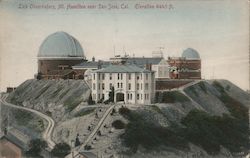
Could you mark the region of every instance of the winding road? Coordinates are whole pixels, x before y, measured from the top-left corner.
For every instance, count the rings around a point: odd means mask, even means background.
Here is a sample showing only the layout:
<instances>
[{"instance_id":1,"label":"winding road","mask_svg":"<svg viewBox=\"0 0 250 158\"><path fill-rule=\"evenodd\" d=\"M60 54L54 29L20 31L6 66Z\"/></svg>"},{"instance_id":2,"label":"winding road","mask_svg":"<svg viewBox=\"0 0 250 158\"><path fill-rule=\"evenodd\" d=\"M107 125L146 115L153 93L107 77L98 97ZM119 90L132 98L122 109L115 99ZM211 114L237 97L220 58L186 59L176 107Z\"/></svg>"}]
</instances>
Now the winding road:
<instances>
[{"instance_id":1,"label":"winding road","mask_svg":"<svg viewBox=\"0 0 250 158\"><path fill-rule=\"evenodd\" d=\"M54 148L55 144L55 143L52 139L52 134L55 124L54 120L50 117L40 112L33 109L28 108L16 105L6 102L6 99L8 95L4 94L1 94L0 99L0 103L4 104L4 105L14 108L23 110L28 111L35 114L44 119L48 122L48 125L46 129L43 133L43 138L47 143L49 148L52 149Z\"/></svg>"}]
</instances>

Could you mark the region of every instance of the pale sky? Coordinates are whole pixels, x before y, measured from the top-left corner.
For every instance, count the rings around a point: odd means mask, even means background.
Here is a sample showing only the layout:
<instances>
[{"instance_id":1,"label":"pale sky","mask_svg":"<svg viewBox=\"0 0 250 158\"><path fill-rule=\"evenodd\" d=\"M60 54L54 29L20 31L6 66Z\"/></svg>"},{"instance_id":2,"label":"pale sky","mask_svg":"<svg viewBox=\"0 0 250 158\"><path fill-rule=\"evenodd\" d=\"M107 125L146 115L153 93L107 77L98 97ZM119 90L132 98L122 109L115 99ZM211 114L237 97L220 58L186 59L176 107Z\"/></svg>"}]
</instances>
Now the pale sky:
<instances>
[{"instance_id":1,"label":"pale sky","mask_svg":"<svg viewBox=\"0 0 250 158\"><path fill-rule=\"evenodd\" d=\"M5 91L7 86L17 86L26 80L32 78L37 71L37 54L42 41L49 35L58 31L64 31L75 37L81 44L84 50L86 57L90 60L94 56L98 59L108 59L114 55L114 45L116 49L116 54L123 54L123 47L128 54L138 56L151 56L153 51L158 50L158 47L164 47L164 57L173 56L181 56L182 51L189 47L196 49L199 52L202 59L202 77L206 79L216 78L229 80L245 90L249 88L249 8L248 0L158 0L153 1L147 0L137 0L133 1L129 0L118 1L110 0L24 0L0 0L0 65L0 90ZM59 6L57 4L72 5L87 4L97 5L97 9L41 9L31 7L38 4ZM145 5L167 4L168 6L172 5L175 9L135 9L136 4ZM129 9L118 9L114 10L102 9L98 9L99 4L107 5L112 4L116 4L120 7L121 3L127 5ZM27 8L18 8L26 6L27 4Z\"/></svg>"}]
</instances>

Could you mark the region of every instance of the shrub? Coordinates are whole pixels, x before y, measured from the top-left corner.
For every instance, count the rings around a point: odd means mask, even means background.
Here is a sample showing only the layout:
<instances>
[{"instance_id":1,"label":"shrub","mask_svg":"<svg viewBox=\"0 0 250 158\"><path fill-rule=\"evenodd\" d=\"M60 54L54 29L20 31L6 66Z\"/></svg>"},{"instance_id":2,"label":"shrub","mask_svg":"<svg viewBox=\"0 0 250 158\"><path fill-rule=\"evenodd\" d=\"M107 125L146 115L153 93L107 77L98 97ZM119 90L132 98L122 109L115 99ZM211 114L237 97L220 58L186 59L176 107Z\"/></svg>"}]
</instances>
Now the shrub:
<instances>
[{"instance_id":1,"label":"shrub","mask_svg":"<svg viewBox=\"0 0 250 158\"><path fill-rule=\"evenodd\" d=\"M58 143L60 144L56 144L54 148L51 152L53 156L58 157L64 157L69 154L71 149L69 145L65 143Z\"/></svg>"},{"instance_id":2,"label":"shrub","mask_svg":"<svg viewBox=\"0 0 250 158\"><path fill-rule=\"evenodd\" d=\"M90 94L88 100L88 105L94 105L95 103L95 101L93 101L92 96L92 94Z\"/></svg>"},{"instance_id":3,"label":"shrub","mask_svg":"<svg viewBox=\"0 0 250 158\"><path fill-rule=\"evenodd\" d=\"M95 108L91 108L93 109L83 109L83 110L79 112L74 115L75 117L79 117L90 114L90 113L94 112Z\"/></svg>"},{"instance_id":4,"label":"shrub","mask_svg":"<svg viewBox=\"0 0 250 158\"><path fill-rule=\"evenodd\" d=\"M222 117L218 116L211 116L206 113L202 111L196 110L192 110L186 117L182 119L181 123L187 127L182 130L182 135L189 141L197 145L202 147L210 154L217 154L220 150L220 145L224 146L233 152L237 152L241 151L241 147L248 148L248 126L241 125L243 122L228 115L224 114Z\"/></svg>"},{"instance_id":5,"label":"shrub","mask_svg":"<svg viewBox=\"0 0 250 158\"><path fill-rule=\"evenodd\" d=\"M115 120L112 124L112 126L116 129L124 129L125 127L125 123L120 120Z\"/></svg>"},{"instance_id":6,"label":"shrub","mask_svg":"<svg viewBox=\"0 0 250 158\"><path fill-rule=\"evenodd\" d=\"M190 101L189 98L188 99L185 95L178 91L171 91L169 92L165 92L163 93L163 97L161 102L164 103L168 103L183 102Z\"/></svg>"},{"instance_id":7,"label":"shrub","mask_svg":"<svg viewBox=\"0 0 250 158\"><path fill-rule=\"evenodd\" d=\"M220 150L220 146L224 146L232 152L240 152L243 150L248 149L249 145L248 138L249 134L248 129L248 124L245 122L237 118L235 118L225 114L222 116L211 116L205 112L197 110L191 110L187 116L183 118L181 122L184 126L180 126L176 124L169 127L156 126L156 125L146 120L141 116L137 113L133 111L126 112L125 116L130 120L125 129L125 133L121 137L124 145L128 147L130 152L136 152L139 146L141 146L149 150L157 150L157 148L161 146L165 146L179 149L183 150L188 149L188 142L191 142L196 145L200 146L210 154L217 154Z\"/></svg>"},{"instance_id":8,"label":"shrub","mask_svg":"<svg viewBox=\"0 0 250 158\"><path fill-rule=\"evenodd\" d=\"M207 93L207 91L206 86L204 82L199 82L198 84L201 89L206 93Z\"/></svg>"},{"instance_id":9,"label":"shrub","mask_svg":"<svg viewBox=\"0 0 250 158\"><path fill-rule=\"evenodd\" d=\"M29 144L30 149L25 153L28 157L40 157L41 150L45 148L46 146L47 148L47 143L45 141L38 139L34 139L30 141Z\"/></svg>"},{"instance_id":10,"label":"shrub","mask_svg":"<svg viewBox=\"0 0 250 158\"><path fill-rule=\"evenodd\" d=\"M141 117L141 116L134 112L129 113L129 121L130 121L126 127L125 132L121 137L125 146L129 147L129 151L135 153L140 145L150 151L153 150L157 149L158 147L163 145L180 149L186 149L188 148L187 143L183 138L179 136L173 131L168 128L157 126L154 124L148 122Z\"/></svg>"}]
</instances>

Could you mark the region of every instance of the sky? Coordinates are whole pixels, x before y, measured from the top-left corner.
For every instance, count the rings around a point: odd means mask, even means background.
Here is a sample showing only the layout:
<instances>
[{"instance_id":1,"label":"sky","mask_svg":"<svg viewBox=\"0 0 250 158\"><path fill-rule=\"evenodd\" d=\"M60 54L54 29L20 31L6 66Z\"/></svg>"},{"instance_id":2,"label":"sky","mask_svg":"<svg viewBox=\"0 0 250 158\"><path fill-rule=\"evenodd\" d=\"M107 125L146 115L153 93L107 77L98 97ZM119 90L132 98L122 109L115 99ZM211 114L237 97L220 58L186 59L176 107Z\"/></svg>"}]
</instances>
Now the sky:
<instances>
[{"instance_id":1,"label":"sky","mask_svg":"<svg viewBox=\"0 0 250 158\"><path fill-rule=\"evenodd\" d=\"M148 57L152 56L152 52L158 51L160 47L164 47L163 52L165 59L169 56L181 56L182 52L187 48L193 48L199 52L202 60L202 78L207 79L226 79L232 82L241 88L245 90L249 89L249 4L248 0L157 0L122 0L118 1L112 0L0 0L0 91L5 91L7 87L19 86L25 80L33 78L35 73L37 73L37 56L40 46L45 38L52 33L59 31L64 31L70 34L78 40L83 47L85 55L90 61L92 57L104 60L119 54L123 55L125 52L131 56L143 56ZM117 6L116 9L110 9L109 6ZM156 8L163 5L165 9ZM100 6L108 6L101 10Z\"/></svg>"}]
</instances>

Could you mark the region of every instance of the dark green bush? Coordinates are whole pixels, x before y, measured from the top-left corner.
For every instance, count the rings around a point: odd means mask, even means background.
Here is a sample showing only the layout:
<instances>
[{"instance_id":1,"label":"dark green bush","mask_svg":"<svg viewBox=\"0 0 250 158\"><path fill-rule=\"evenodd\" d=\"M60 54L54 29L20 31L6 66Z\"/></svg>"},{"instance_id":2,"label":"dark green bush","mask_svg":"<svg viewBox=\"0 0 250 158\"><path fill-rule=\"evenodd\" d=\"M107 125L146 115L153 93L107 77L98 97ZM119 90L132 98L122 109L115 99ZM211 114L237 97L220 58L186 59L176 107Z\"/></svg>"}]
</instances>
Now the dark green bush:
<instances>
[{"instance_id":1,"label":"dark green bush","mask_svg":"<svg viewBox=\"0 0 250 158\"><path fill-rule=\"evenodd\" d=\"M196 110L190 111L188 115L181 120L181 123L185 126L173 125L167 128L165 127L157 126L149 121L144 119L140 114L134 111L129 111L123 108L123 113L125 117L129 119L130 122L126 125L125 132L121 137L125 146L129 147L130 152L136 152L140 145L148 150L157 150L161 146L165 146L180 149L188 149L188 142L191 142L196 145L201 147L205 150L210 154L217 154L220 150L220 146L224 146L232 152L239 152L243 150L248 149L249 145L248 140L249 135L247 122L245 122L239 119L225 114L222 116L212 116L202 111Z\"/></svg>"},{"instance_id":2,"label":"dark green bush","mask_svg":"<svg viewBox=\"0 0 250 158\"><path fill-rule=\"evenodd\" d=\"M116 129L124 129L126 125L125 124L125 123L120 120L115 120L112 124L112 126Z\"/></svg>"},{"instance_id":3,"label":"dark green bush","mask_svg":"<svg viewBox=\"0 0 250 158\"><path fill-rule=\"evenodd\" d=\"M161 102L162 103L168 103L183 102L190 101L189 98L188 99L185 95L178 91L172 91L168 92L163 92L163 96Z\"/></svg>"},{"instance_id":4,"label":"dark green bush","mask_svg":"<svg viewBox=\"0 0 250 158\"><path fill-rule=\"evenodd\" d=\"M73 116L78 117L79 117L90 114L90 113L94 112L95 108L91 108L93 109L84 109L81 111L80 111Z\"/></svg>"},{"instance_id":5,"label":"dark green bush","mask_svg":"<svg viewBox=\"0 0 250 158\"><path fill-rule=\"evenodd\" d=\"M69 154L71 149L69 145L65 143L59 143L58 145L57 143L51 152L53 156L58 157L64 157Z\"/></svg>"}]
</instances>

